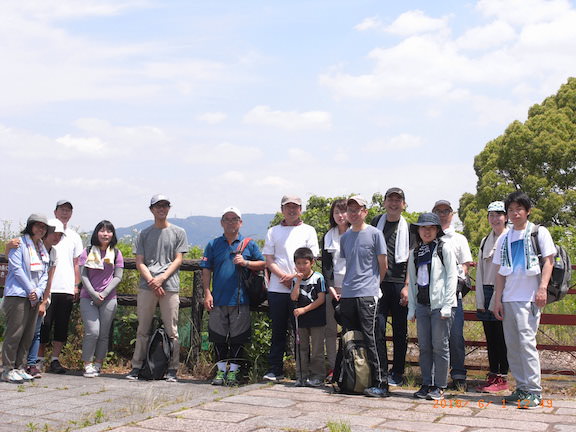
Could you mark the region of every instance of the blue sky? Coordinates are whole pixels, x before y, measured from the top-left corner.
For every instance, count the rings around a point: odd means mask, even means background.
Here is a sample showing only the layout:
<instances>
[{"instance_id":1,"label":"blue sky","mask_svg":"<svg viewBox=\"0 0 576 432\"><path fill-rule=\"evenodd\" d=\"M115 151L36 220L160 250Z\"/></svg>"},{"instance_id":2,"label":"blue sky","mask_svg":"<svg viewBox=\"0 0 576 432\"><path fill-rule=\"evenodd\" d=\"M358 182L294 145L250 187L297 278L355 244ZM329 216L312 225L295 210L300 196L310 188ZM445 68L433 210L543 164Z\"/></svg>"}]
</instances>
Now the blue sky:
<instances>
[{"instance_id":1,"label":"blue sky","mask_svg":"<svg viewBox=\"0 0 576 432\"><path fill-rule=\"evenodd\" d=\"M555 92L576 69L576 4L567 0L395 1L355 0L269 2L261 1L22 0L1 2L0 47L0 148L5 181L0 218L18 224L34 211L51 212L57 199L68 198L76 206L73 223L88 231L103 217L122 227L147 219L149 196L162 191L173 200L172 216L218 215L225 206L234 205L247 213L275 213L283 194L335 196L357 192L369 196L395 185L405 189L410 211L428 211L437 198L457 202L462 193L475 191L474 157L513 120L525 120L529 107Z\"/></svg>"}]
</instances>

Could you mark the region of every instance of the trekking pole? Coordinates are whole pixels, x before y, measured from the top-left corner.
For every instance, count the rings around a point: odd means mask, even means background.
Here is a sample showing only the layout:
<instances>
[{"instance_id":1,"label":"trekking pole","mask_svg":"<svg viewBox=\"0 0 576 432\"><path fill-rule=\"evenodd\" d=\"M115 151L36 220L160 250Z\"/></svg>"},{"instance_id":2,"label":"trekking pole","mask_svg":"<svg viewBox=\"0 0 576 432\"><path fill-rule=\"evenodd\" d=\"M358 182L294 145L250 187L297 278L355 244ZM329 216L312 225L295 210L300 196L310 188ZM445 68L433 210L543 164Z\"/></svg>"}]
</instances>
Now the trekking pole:
<instances>
[{"instance_id":1,"label":"trekking pole","mask_svg":"<svg viewBox=\"0 0 576 432\"><path fill-rule=\"evenodd\" d=\"M295 334L296 354L298 366L298 368L300 372L300 382L303 386L302 372L303 374L302 367L301 357L300 346L300 342L299 329L298 318L299 317L295 316Z\"/></svg>"}]
</instances>

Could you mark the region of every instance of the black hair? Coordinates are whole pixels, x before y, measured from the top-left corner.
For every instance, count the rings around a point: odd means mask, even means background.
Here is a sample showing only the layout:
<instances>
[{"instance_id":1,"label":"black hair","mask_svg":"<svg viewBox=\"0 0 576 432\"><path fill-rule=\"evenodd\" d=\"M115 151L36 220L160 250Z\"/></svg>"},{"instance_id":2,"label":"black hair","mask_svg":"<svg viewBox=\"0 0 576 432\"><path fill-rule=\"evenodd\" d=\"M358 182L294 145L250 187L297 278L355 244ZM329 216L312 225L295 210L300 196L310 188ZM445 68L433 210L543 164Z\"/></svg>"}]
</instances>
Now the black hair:
<instances>
[{"instance_id":1,"label":"black hair","mask_svg":"<svg viewBox=\"0 0 576 432\"><path fill-rule=\"evenodd\" d=\"M44 222L36 221L30 221L32 222L28 222L26 226L21 232L22 235L28 235L31 237L34 235L32 229L33 225L37 223L42 223ZM49 226L46 224L45 224L47 228L46 231L45 235L41 238L45 238L49 231Z\"/></svg>"},{"instance_id":2,"label":"black hair","mask_svg":"<svg viewBox=\"0 0 576 432\"><path fill-rule=\"evenodd\" d=\"M314 262L315 258L313 253L310 248L305 247L301 247L296 250L294 254L294 262L298 259L305 259L311 261L309 262Z\"/></svg>"},{"instance_id":3,"label":"black hair","mask_svg":"<svg viewBox=\"0 0 576 432\"><path fill-rule=\"evenodd\" d=\"M513 202L523 207L526 211L530 211L532 204L530 199L526 193L518 190L509 194L504 202L506 213L509 207Z\"/></svg>"},{"instance_id":4,"label":"black hair","mask_svg":"<svg viewBox=\"0 0 576 432\"><path fill-rule=\"evenodd\" d=\"M112 238L110 242L109 247L114 248L118 242L115 229L113 225L110 221L106 220L101 220L96 226L93 231L90 241L90 245L95 246L100 246L100 242L98 238L98 232L103 228L108 230L112 232L113 234Z\"/></svg>"},{"instance_id":5,"label":"black hair","mask_svg":"<svg viewBox=\"0 0 576 432\"><path fill-rule=\"evenodd\" d=\"M334 201L333 202L330 209L329 219L330 227L333 228L337 226L337 224L334 218L333 214L335 209L337 208L340 210L345 212L347 209L347 200L345 199L338 199ZM350 226L349 222L346 223Z\"/></svg>"}]
</instances>

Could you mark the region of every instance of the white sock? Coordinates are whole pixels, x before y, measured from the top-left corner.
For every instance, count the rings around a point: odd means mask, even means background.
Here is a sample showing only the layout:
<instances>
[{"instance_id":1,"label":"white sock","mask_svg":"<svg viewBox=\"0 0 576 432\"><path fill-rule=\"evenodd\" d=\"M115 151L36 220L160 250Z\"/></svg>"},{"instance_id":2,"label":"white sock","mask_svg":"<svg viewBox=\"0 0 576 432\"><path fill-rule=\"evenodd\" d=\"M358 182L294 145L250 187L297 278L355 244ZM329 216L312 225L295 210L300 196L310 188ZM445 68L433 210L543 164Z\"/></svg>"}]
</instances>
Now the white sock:
<instances>
[{"instance_id":1,"label":"white sock","mask_svg":"<svg viewBox=\"0 0 576 432\"><path fill-rule=\"evenodd\" d=\"M230 369L228 369L232 372L233 372L237 371L240 367L240 365L234 363L230 363Z\"/></svg>"},{"instance_id":2,"label":"white sock","mask_svg":"<svg viewBox=\"0 0 576 432\"><path fill-rule=\"evenodd\" d=\"M217 366L219 371L226 372L226 369L227 363L223 361L219 361L221 362L217 362Z\"/></svg>"}]
</instances>

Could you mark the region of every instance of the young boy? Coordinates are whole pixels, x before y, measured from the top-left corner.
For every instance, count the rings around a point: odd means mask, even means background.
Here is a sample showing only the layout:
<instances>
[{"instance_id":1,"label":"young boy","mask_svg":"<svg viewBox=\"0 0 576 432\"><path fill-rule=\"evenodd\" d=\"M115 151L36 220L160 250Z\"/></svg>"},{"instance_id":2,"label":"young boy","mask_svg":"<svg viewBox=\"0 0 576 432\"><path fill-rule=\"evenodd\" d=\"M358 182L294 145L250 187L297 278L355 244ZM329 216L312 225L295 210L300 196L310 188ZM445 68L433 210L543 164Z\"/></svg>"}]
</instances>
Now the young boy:
<instances>
[{"instance_id":1,"label":"young boy","mask_svg":"<svg viewBox=\"0 0 576 432\"><path fill-rule=\"evenodd\" d=\"M516 381L516 390L504 399L515 404L520 408L537 408L542 400L540 380L541 376L540 364L536 338L541 310L546 305L547 295L547 286L552 272L555 247L549 231L543 227L539 227L537 238L540 247L543 264L542 269L532 243L533 224L528 220L531 208L530 198L520 190L509 195L504 203L509 220L513 225L512 229L498 239L492 263L498 265L494 311L496 318L503 321L504 336L507 348L507 356L510 370Z\"/></svg>"},{"instance_id":2,"label":"young boy","mask_svg":"<svg viewBox=\"0 0 576 432\"><path fill-rule=\"evenodd\" d=\"M306 386L317 387L321 385L325 376L324 355L324 340L326 320L325 299L326 291L324 279L321 273L313 271L312 267L315 261L312 251L308 247L297 248L294 254L294 258L296 270L296 276L293 281L291 298L296 304L293 312L297 325L300 343L296 346L298 358L296 364L297 377L295 386Z\"/></svg>"}]
</instances>

